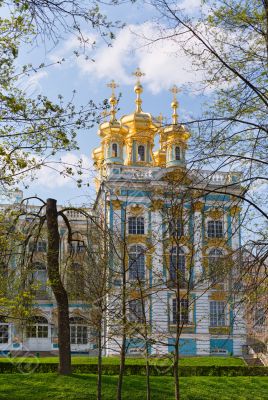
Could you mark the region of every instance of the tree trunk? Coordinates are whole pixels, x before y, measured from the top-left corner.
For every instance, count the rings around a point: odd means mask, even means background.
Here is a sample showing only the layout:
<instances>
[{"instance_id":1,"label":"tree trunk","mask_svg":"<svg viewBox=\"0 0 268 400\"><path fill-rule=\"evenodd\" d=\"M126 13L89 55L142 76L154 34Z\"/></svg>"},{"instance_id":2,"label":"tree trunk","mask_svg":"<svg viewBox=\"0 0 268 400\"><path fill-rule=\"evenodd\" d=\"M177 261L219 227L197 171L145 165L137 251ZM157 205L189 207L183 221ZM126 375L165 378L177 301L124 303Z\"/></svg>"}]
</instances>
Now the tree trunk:
<instances>
[{"instance_id":1,"label":"tree trunk","mask_svg":"<svg viewBox=\"0 0 268 400\"><path fill-rule=\"evenodd\" d=\"M127 251L126 247L126 243L124 243L124 252L122 262L122 270L123 274L122 279L122 322L123 326L121 350L120 355L120 367L118 380L117 391L117 400L121 400L122 398L122 392L123 378L125 370L126 347L126 326L127 322L126 309L126 268L126 251ZM126 236L126 231L125 233L126 228L124 226L124 240Z\"/></svg>"},{"instance_id":2,"label":"tree trunk","mask_svg":"<svg viewBox=\"0 0 268 400\"><path fill-rule=\"evenodd\" d=\"M101 400L102 396L102 336L101 323L100 326L98 333L98 373L97 392L97 400Z\"/></svg>"},{"instance_id":3,"label":"tree trunk","mask_svg":"<svg viewBox=\"0 0 268 400\"><path fill-rule=\"evenodd\" d=\"M150 370L149 357L149 353L148 344L146 341L146 391L147 397L146 395L147 400L151 400L151 396L150 379Z\"/></svg>"},{"instance_id":4,"label":"tree trunk","mask_svg":"<svg viewBox=\"0 0 268 400\"><path fill-rule=\"evenodd\" d=\"M59 373L65 375L71 374L71 359L70 336L69 313L68 296L61 280L59 265L59 253L60 241L58 225L57 201L53 199L47 199L46 211L48 242L47 263L48 276L50 281L51 287L56 299L58 312L58 331L59 353Z\"/></svg>"}]
</instances>

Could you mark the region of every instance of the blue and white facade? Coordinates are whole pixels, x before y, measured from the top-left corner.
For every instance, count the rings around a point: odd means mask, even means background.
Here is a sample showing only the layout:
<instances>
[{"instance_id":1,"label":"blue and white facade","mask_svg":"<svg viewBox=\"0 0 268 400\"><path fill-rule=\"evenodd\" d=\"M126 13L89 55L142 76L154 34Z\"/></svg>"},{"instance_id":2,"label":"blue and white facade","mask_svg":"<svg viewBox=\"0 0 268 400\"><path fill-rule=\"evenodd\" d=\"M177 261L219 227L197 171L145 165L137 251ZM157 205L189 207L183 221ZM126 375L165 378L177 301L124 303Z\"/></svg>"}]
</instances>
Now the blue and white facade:
<instances>
[{"instance_id":1,"label":"blue and white facade","mask_svg":"<svg viewBox=\"0 0 268 400\"><path fill-rule=\"evenodd\" d=\"M238 176L234 174L187 169L186 158L187 142L191 134L177 120L177 102L173 99L173 120L171 125L164 127L149 114L142 111L140 95L143 89L138 81L135 91L137 95L135 112L116 120L114 116L99 127L99 134L102 139L101 146L93 152L93 157L99 174L97 179L98 193L94 209L101 214L106 209L105 219L113 238L110 248L110 280L113 290L107 297L108 308L107 313L106 351L108 355L120 353L122 333L126 333L126 347L129 354L141 353L147 342L150 354L163 354L173 351L179 328L180 355L200 355L219 354L242 355L242 346L246 341L246 331L243 309L232 293L232 281L236 268L235 254L241 245L238 201L235 195L241 193L241 188L236 184ZM112 143L118 146L125 159L121 160L105 156ZM153 153L154 139L159 135L160 149ZM180 315L177 308L179 279ZM125 319L121 313L125 305ZM230 188L226 194L226 185L231 184ZM146 335L144 329L145 324L147 328Z\"/></svg>"}]
</instances>

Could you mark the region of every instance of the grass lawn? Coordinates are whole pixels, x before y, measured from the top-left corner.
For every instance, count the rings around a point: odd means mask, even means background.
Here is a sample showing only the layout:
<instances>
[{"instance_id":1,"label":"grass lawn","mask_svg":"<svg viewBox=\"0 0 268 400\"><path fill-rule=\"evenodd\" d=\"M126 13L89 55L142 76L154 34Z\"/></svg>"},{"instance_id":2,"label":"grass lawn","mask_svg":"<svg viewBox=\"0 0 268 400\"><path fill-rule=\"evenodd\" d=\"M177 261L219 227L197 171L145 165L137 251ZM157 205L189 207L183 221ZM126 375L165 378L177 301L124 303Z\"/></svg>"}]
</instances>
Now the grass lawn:
<instances>
[{"instance_id":1,"label":"grass lawn","mask_svg":"<svg viewBox=\"0 0 268 400\"><path fill-rule=\"evenodd\" d=\"M34 374L30 375L14 374L4 374L0 375L0 400L43 400L56 399L77 400L82 399L95 400L96 382L96 376L92 375L75 374L70 377L64 377L51 373L47 374ZM190 377L188 378L181 378L181 399L186 400L261 400L268 400L268 379L264 377L237 377L233 378L217 377ZM145 400L145 377L139 377L129 376L124 378L124 390L123 399L132 400ZM169 400L173 399L173 379L170 377L155 377L151 378L152 394L152 400ZM114 400L116 392L117 376L105 376L103 379L103 400Z\"/></svg>"},{"instance_id":2,"label":"grass lawn","mask_svg":"<svg viewBox=\"0 0 268 400\"><path fill-rule=\"evenodd\" d=\"M185 366L209 366L213 365L220 366L238 366L245 365L243 359L232 357L225 357L221 356L215 357L196 357L180 358L180 365ZM11 359L4 357L0 358L0 362L4 362L13 361L17 362L26 361L30 361L35 362L36 360L41 363L58 363L58 357L41 357L37 359L35 358L26 358L20 357ZM77 356L72 356L72 364L97 364L97 357ZM166 358L158 359L152 358L151 361L152 364L163 365L170 365L170 359ZM119 357L103 357L103 363L108 364L119 364ZM127 364L145 364L145 360L142 358L127 358L126 361Z\"/></svg>"}]
</instances>

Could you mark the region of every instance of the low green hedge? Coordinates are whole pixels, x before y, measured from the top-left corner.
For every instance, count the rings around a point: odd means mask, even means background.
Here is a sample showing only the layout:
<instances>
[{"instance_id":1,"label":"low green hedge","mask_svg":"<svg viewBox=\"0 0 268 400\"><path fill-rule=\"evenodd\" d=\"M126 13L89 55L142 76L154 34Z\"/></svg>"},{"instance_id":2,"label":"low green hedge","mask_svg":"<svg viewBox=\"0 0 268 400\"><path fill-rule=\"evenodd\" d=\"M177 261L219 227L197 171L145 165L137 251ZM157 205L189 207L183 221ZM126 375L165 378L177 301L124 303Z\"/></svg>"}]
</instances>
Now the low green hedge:
<instances>
[{"instance_id":1,"label":"low green hedge","mask_svg":"<svg viewBox=\"0 0 268 400\"><path fill-rule=\"evenodd\" d=\"M268 367L250 366L181 366L179 369L180 376L226 376L230 377L235 376L268 376ZM0 363L0 373L40 373L57 372L58 364L54 363L31 363L23 362L19 363L6 362L4 363ZM150 365L150 374L153 376L173 376L173 366L162 366ZM72 366L72 371L75 373L97 374L97 364L78 364ZM125 375L146 375L146 369L144 365L125 365ZM119 371L119 365L109 365L105 364L102 368L103 375L118 375Z\"/></svg>"}]
</instances>

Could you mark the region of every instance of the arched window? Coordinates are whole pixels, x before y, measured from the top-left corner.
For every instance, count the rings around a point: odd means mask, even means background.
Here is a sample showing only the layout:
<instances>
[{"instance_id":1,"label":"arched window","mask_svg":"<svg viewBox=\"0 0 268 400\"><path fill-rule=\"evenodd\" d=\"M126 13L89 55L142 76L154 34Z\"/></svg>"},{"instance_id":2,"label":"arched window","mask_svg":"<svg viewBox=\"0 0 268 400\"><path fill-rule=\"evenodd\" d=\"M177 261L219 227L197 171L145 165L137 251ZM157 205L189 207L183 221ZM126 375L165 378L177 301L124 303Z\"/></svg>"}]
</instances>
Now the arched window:
<instances>
[{"instance_id":1,"label":"arched window","mask_svg":"<svg viewBox=\"0 0 268 400\"><path fill-rule=\"evenodd\" d=\"M215 283L220 283L222 282L223 274L224 274L223 267L224 267L223 260L223 251L220 249L213 249L209 251L208 258L208 262L209 276L212 282Z\"/></svg>"},{"instance_id":2,"label":"arched window","mask_svg":"<svg viewBox=\"0 0 268 400\"><path fill-rule=\"evenodd\" d=\"M135 245L136 246L131 246L129 252L129 279L132 280L144 280L145 278L145 259L144 250L141 246Z\"/></svg>"},{"instance_id":3,"label":"arched window","mask_svg":"<svg viewBox=\"0 0 268 400\"><path fill-rule=\"evenodd\" d=\"M37 299L46 299L48 295L47 290L47 273L46 266L44 263L40 262L35 262L34 264L33 262L32 280L32 284L36 286L35 295Z\"/></svg>"},{"instance_id":4,"label":"arched window","mask_svg":"<svg viewBox=\"0 0 268 400\"><path fill-rule=\"evenodd\" d=\"M48 338L48 322L46 318L41 316L34 316L34 317L29 318L26 330L26 336L29 338Z\"/></svg>"},{"instance_id":5,"label":"arched window","mask_svg":"<svg viewBox=\"0 0 268 400\"><path fill-rule=\"evenodd\" d=\"M71 344L87 344L88 342L88 327L85 319L81 317L71 317L70 320L70 332Z\"/></svg>"},{"instance_id":6,"label":"arched window","mask_svg":"<svg viewBox=\"0 0 268 400\"><path fill-rule=\"evenodd\" d=\"M113 143L112 146L112 157L118 157L118 145L115 143Z\"/></svg>"},{"instance_id":7,"label":"arched window","mask_svg":"<svg viewBox=\"0 0 268 400\"><path fill-rule=\"evenodd\" d=\"M78 299L80 299L84 292L84 283L83 268L81 264L77 263L72 263L68 272L68 290L72 297Z\"/></svg>"},{"instance_id":8,"label":"arched window","mask_svg":"<svg viewBox=\"0 0 268 400\"><path fill-rule=\"evenodd\" d=\"M32 252L46 252L47 250L47 245L46 241L42 240L40 240L36 242L30 242L29 245L29 251Z\"/></svg>"},{"instance_id":9,"label":"arched window","mask_svg":"<svg viewBox=\"0 0 268 400\"><path fill-rule=\"evenodd\" d=\"M180 147L176 146L175 149L175 160L180 160L181 158L181 152Z\"/></svg>"},{"instance_id":10,"label":"arched window","mask_svg":"<svg viewBox=\"0 0 268 400\"><path fill-rule=\"evenodd\" d=\"M129 217L128 220L128 233L131 234L144 234L144 218L142 217Z\"/></svg>"},{"instance_id":11,"label":"arched window","mask_svg":"<svg viewBox=\"0 0 268 400\"><path fill-rule=\"evenodd\" d=\"M143 145L139 145L138 148L138 161L145 161L145 147Z\"/></svg>"},{"instance_id":12,"label":"arched window","mask_svg":"<svg viewBox=\"0 0 268 400\"><path fill-rule=\"evenodd\" d=\"M186 266L185 253L183 249L181 247L177 246L178 247L173 247L170 251L170 263L169 270L170 276L170 280L174 285L177 281L177 277L179 281L179 284L181 288L186 287Z\"/></svg>"}]
</instances>

